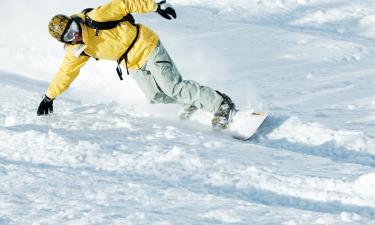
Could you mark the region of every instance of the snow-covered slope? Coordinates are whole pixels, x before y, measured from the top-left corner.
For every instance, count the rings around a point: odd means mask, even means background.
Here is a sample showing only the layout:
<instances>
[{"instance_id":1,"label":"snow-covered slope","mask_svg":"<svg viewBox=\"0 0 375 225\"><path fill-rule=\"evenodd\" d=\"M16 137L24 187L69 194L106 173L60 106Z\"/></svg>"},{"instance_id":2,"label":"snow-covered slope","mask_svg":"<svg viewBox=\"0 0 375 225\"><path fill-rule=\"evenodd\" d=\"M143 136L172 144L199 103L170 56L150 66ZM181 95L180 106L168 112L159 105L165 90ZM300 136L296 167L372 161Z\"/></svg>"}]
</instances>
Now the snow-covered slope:
<instances>
[{"instance_id":1,"label":"snow-covered slope","mask_svg":"<svg viewBox=\"0 0 375 225\"><path fill-rule=\"evenodd\" d=\"M213 10L215 14L217 14L231 20L261 23L276 24L291 28L298 28L337 33L344 36L359 36L365 38L375 38L375 29L373 25L375 21L375 14L374 1L370 0L350 1L352 0L227 0L223 1L207 0L172 0L172 2L178 3L184 5L205 8Z\"/></svg>"},{"instance_id":2,"label":"snow-covered slope","mask_svg":"<svg viewBox=\"0 0 375 225\"><path fill-rule=\"evenodd\" d=\"M135 83L128 77L122 82L118 81L114 62L90 61L69 91L55 101L55 114L47 117L36 117L36 109L64 54L62 47L49 38L46 28L49 18L56 13L73 13L86 7L106 2L97 0L88 2L67 0L62 5L60 1L29 0L26 5L16 1L1 0L0 13L8 20L0 20L0 27L8 31L0 36L0 224L271 224L375 224L375 111L374 26L371 22L375 14L372 1L285 0L253 1L223 1L174 0L179 17L177 21L167 21L156 15L137 16L138 20L156 30L186 79L194 79L230 94L240 107L270 111L272 115L253 140L246 142L236 141L224 134L212 132L210 128L197 122L183 122L177 120L178 106L148 105ZM194 119L209 120L207 113L199 112Z\"/></svg>"}]
</instances>

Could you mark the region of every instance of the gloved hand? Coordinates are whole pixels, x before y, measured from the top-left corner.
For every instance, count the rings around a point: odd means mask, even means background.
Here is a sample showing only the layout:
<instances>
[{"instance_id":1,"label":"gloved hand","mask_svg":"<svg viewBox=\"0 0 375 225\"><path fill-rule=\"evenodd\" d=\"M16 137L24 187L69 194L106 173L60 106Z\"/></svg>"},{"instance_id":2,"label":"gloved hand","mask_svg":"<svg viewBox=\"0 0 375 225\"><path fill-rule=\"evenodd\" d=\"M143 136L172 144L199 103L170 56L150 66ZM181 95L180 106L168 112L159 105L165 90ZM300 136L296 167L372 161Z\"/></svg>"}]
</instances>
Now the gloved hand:
<instances>
[{"instance_id":1,"label":"gloved hand","mask_svg":"<svg viewBox=\"0 0 375 225\"><path fill-rule=\"evenodd\" d=\"M38 116L45 115L50 114L48 113L53 113L53 100L55 100L48 97L45 94L45 96L41 102L38 108L37 113Z\"/></svg>"},{"instance_id":2,"label":"gloved hand","mask_svg":"<svg viewBox=\"0 0 375 225\"><path fill-rule=\"evenodd\" d=\"M158 7L156 11L159 14L163 17L169 20L173 19L172 18L172 16L175 20L177 16L176 13L171 4L166 3L166 0L164 0L158 3Z\"/></svg>"}]
</instances>

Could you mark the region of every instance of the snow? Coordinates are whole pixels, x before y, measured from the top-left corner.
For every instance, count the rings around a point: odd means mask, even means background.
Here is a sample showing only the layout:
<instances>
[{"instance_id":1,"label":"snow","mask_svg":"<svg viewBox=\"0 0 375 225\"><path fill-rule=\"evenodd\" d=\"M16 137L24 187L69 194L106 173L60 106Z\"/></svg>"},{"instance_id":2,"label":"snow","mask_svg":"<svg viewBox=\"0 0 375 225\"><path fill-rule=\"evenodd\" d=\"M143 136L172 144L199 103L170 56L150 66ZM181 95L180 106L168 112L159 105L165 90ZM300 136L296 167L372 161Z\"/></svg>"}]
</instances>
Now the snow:
<instances>
[{"instance_id":1,"label":"snow","mask_svg":"<svg viewBox=\"0 0 375 225\"><path fill-rule=\"evenodd\" d=\"M239 107L271 112L270 117L252 140L245 142L235 140L223 133L213 132L207 124L211 115L201 111L189 122L179 121L177 115L181 107L169 105L149 105L132 79L128 76L121 83L117 77L114 62L90 60L70 89L55 101L55 114L44 117L36 117L36 109L64 54L64 49L49 36L46 27L50 18L57 13L71 14L84 8L101 4L107 1L97 0L87 2L67 0L63 4L59 1L28 0L27 4L18 1L2 0L0 6L2 32L0 45L0 224L253 224L361 224L375 224L375 76L374 61L375 49L374 2L367 0L236 0L174 0L178 14L178 20L168 21L156 15L139 15L136 19L156 30L185 78L195 80L229 94Z\"/></svg>"}]
</instances>

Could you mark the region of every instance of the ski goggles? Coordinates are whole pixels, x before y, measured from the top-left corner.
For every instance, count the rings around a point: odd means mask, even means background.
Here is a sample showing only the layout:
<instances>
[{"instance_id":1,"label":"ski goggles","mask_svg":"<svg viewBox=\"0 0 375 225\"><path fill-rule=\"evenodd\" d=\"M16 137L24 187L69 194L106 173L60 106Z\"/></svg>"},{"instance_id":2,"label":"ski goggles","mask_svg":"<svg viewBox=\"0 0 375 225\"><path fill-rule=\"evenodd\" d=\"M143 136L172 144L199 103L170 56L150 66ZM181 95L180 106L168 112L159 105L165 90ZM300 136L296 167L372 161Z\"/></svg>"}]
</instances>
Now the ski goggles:
<instances>
[{"instance_id":1,"label":"ski goggles","mask_svg":"<svg viewBox=\"0 0 375 225\"><path fill-rule=\"evenodd\" d=\"M68 42L70 42L74 40L75 38L75 34L80 32L79 26L78 23L73 20L69 26L69 27L63 36L63 41Z\"/></svg>"}]
</instances>

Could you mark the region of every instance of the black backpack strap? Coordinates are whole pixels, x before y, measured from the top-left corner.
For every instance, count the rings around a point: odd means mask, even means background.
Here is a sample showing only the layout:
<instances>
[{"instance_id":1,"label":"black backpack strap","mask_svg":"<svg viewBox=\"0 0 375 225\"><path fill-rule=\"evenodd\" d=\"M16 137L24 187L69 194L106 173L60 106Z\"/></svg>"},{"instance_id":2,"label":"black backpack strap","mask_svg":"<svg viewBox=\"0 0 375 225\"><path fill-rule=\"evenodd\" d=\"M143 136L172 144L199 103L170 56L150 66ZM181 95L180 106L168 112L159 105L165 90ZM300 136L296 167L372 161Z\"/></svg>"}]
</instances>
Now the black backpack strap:
<instances>
[{"instance_id":1,"label":"black backpack strap","mask_svg":"<svg viewBox=\"0 0 375 225\"><path fill-rule=\"evenodd\" d=\"M82 51L80 55L81 56L92 57L85 52L85 51Z\"/></svg>"},{"instance_id":2,"label":"black backpack strap","mask_svg":"<svg viewBox=\"0 0 375 225\"><path fill-rule=\"evenodd\" d=\"M128 14L125 16L120 20L118 21L121 22L128 22L134 26L136 26L135 20L133 15L132 14Z\"/></svg>"},{"instance_id":3,"label":"black backpack strap","mask_svg":"<svg viewBox=\"0 0 375 225\"><path fill-rule=\"evenodd\" d=\"M134 17L130 14L128 14L122 18L123 19L113 21L99 22L91 19L87 14L93 10L93 8L88 8L82 11L82 12L85 16L85 22L84 20L85 25L91 28L96 30L96 34L98 35L98 32L101 30L107 30L115 28L119 23L124 22L128 22L135 26L135 21Z\"/></svg>"},{"instance_id":4,"label":"black backpack strap","mask_svg":"<svg viewBox=\"0 0 375 225\"><path fill-rule=\"evenodd\" d=\"M82 13L86 15L88 13L94 9L95 8L87 8L83 10L82 9Z\"/></svg>"},{"instance_id":5,"label":"black backpack strap","mask_svg":"<svg viewBox=\"0 0 375 225\"><path fill-rule=\"evenodd\" d=\"M117 72L120 78L120 80L123 80L122 75L122 71L120 67L121 62L124 60L125 60L125 62L127 73L129 76L128 61L128 54L135 44L138 39L140 30L140 27L137 23L135 26L137 30L136 35L136 36L130 45L125 52L117 61L118 65L116 69Z\"/></svg>"},{"instance_id":6,"label":"black backpack strap","mask_svg":"<svg viewBox=\"0 0 375 225\"><path fill-rule=\"evenodd\" d=\"M84 56L93 58L97 61L100 59L93 57L89 55L84 51L82 52L81 52L80 56Z\"/></svg>"},{"instance_id":7,"label":"black backpack strap","mask_svg":"<svg viewBox=\"0 0 375 225\"><path fill-rule=\"evenodd\" d=\"M76 15L74 15L70 17L75 21L80 24L85 24L84 20L80 17Z\"/></svg>"}]
</instances>

